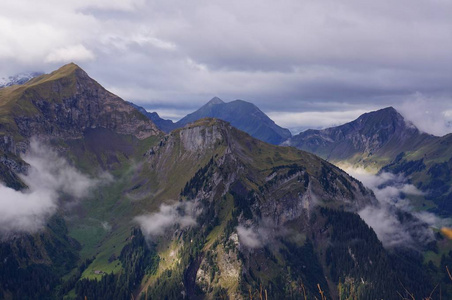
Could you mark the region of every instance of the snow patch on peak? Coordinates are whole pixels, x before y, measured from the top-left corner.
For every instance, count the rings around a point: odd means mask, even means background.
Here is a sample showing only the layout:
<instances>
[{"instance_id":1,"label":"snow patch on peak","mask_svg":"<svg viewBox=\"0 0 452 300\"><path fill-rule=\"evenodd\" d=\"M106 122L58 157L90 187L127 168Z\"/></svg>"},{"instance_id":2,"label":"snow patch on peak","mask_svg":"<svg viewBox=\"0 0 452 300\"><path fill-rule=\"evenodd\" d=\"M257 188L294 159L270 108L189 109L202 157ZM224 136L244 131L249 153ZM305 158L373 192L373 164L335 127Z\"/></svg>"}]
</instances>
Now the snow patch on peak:
<instances>
[{"instance_id":1,"label":"snow patch on peak","mask_svg":"<svg viewBox=\"0 0 452 300\"><path fill-rule=\"evenodd\" d=\"M33 78L41 75L45 73L39 72L30 72L28 73L21 73L13 76L5 77L0 78L0 88L6 87L14 85L18 85L23 84L27 82Z\"/></svg>"}]
</instances>

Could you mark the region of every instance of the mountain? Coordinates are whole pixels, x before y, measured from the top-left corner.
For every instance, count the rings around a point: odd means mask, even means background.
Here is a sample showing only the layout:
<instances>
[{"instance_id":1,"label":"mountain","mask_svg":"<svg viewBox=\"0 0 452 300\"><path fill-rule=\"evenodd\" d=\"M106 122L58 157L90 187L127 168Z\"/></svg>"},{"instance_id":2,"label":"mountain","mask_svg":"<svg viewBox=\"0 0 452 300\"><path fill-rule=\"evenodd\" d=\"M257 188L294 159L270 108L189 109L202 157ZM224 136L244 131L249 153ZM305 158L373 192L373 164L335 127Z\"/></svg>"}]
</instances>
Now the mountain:
<instances>
[{"instance_id":1,"label":"mountain","mask_svg":"<svg viewBox=\"0 0 452 300\"><path fill-rule=\"evenodd\" d=\"M289 139L285 144L307 151L314 153L332 162L347 162L353 164L358 164L368 167L380 168L391 161L401 152L417 148L436 139L436 137L425 133L421 133L414 125L408 122L393 107L389 107L379 110L361 115L358 119L340 126L319 130L307 130L296 135Z\"/></svg>"},{"instance_id":2,"label":"mountain","mask_svg":"<svg viewBox=\"0 0 452 300\"><path fill-rule=\"evenodd\" d=\"M376 204L373 195L358 182L339 169L315 156L289 148L277 147L260 142L222 122L209 119L204 119L174 131L149 151L150 163L156 167L155 173L161 183L167 183L171 177L163 174L187 174L189 166L203 153L208 153L201 167L189 181L171 182L172 187L156 186L155 190L169 198L178 198L182 201L200 201L203 208L197 218L198 227L190 234L174 234L170 244L173 250L182 252L182 258L194 255L198 258L171 272L175 277L170 289L164 283L147 289L151 296L169 292L185 292L190 296L203 295L209 297L247 295L250 289L259 292L259 284L267 289L271 298L279 299L288 297L287 291L296 298L303 295L302 289L289 287L298 282L309 296L317 295L319 283L327 295L336 298L347 295L355 286L362 298L371 298L377 295L386 299L394 297L391 291L397 289L396 284L407 266L400 262L400 253L393 255L384 249L373 232L355 213L365 206ZM418 292L427 286L430 279L417 270L418 258L408 255L414 277L404 278L403 282L416 281L415 276L427 280L420 285ZM189 242L199 244L202 250L194 252L175 246ZM186 182L179 196L167 194L176 186L180 186ZM177 284L181 281L196 287L185 290ZM380 261L371 268L368 261ZM344 290L337 291L338 284L343 286ZM342 281L346 277L352 281Z\"/></svg>"},{"instance_id":3,"label":"mountain","mask_svg":"<svg viewBox=\"0 0 452 300\"><path fill-rule=\"evenodd\" d=\"M154 122L160 130L168 133L177 128L181 128L188 124L207 117L220 119L229 122L235 127L246 132L252 136L263 141L273 144L279 144L291 137L291 133L288 129L282 128L276 124L256 106L254 104L241 100L237 100L227 103L216 97L215 97L206 104L193 113L189 114L174 124L171 120L162 119L156 112L149 113L143 108L133 104L140 112Z\"/></svg>"},{"instance_id":4,"label":"mountain","mask_svg":"<svg viewBox=\"0 0 452 300\"><path fill-rule=\"evenodd\" d=\"M180 128L190 123L206 117L217 118L231 123L231 125L241 130L246 132L252 136L265 142L273 144L279 144L289 138L291 135L290 131L277 125L254 104L241 100L237 100L226 103L216 97L196 111L186 116L177 122L176 123L176 128Z\"/></svg>"},{"instance_id":5,"label":"mountain","mask_svg":"<svg viewBox=\"0 0 452 300\"><path fill-rule=\"evenodd\" d=\"M134 107L140 112L152 121L158 128L166 133L168 133L175 129L176 127L175 123L171 120L163 119L159 116L157 112L149 112L144 108L129 102L129 104L130 104Z\"/></svg>"},{"instance_id":6,"label":"mountain","mask_svg":"<svg viewBox=\"0 0 452 300\"><path fill-rule=\"evenodd\" d=\"M285 144L316 154L339 166L360 166L376 172L388 172L406 177L409 183L413 184L425 194L423 206L430 207L431 211L446 217L452 216L452 192L450 188L452 181L452 134L439 137L420 132L414 125L408 122L392 106L380 110L364 114L354 121L343 125L322 130L308 130L297 135L288 140Z\"/></svg>"},{"instance_id":7,"label":"mountain","mask_svg":"<svg viewBox=\"0 0 452 300\"><path fill-rule=\"evenodd\" d=\"M0 88L1 88L14 85L19 85L23 84L27 82L33 78L44 74L40 72L32 72L30 73L22 73L14 76L10 76L7 78L0 78Z\"/></svg>"},{"instance_id":8,"label":"mountain","mask_svg":"<svg viewBox=\"0 0 452 300\"><path fill-rule=\"evenodd\" d=\"M0 134L4 135L0 143L0 150L4 152L10 152L17 155L27 149L30 136L45 136L54 138L69 139L81 138L87 129L102 128L110 129L120 134L131 134L140 139L161 133L156 126L125 101L107 91L75 64L69 64L50 74L39 76L22 85L17 85L0 89L0 117L2 121L0 125Z\"/></svg>"},{"instance_id":9,"label":"mountain","mask_svg":"<svg viewBox=\"0 0 452 300\"><path fill-rule=\"evenodd\" d=\"M39 76L21 85L14 85L0 89L0 183L2 210L0 214L0 299L58 298L55 288L64 286L62 278L87 261L82 252L88 248L74 237L74 226L68 227L68 219L75 214L67 208L77 205L81 195L87 198L100 181L109 182L108 176L103 179L97 177L104 172L113 172L123 166L125 162L144 146L163 135L155 125L123 100L107 91L75 64L69 64L49 74ZM99 232L87 235L89 240L99 235ZM104 200L108 196L102 195L91 201ZM89 220L83 224L89 227Z\"/></svg>"},{"instance_id":10,"label":"mountain","mask_svg":"<svg viewBox=\"0 0 452 300\"><path fill-rule=\"evenodd\" d=\"M443 294L446 298L450 284L444 270L451 257L446 254L439 267L425 264L421 253L412 249L385 249L373 230L356 213L366 207L377 207L378 203L373 193L345 172L315 155L290 147L282 147L265 143L221 120L204 118L165 135L137 110L103 88L76 65L70 64L52 73L35 79L20 87L0 89L2 158L1 180L19 191L0 186L2 195L19 199L20 210L9 209L12 200L0 198L4 204L0 216L0 298L97 299L211 299L222 298L245 299L267 295L269 299L315 297L322 293L328 298L399 299L399 295L420 298L431 293L436 283L441 281ZM435 249L437 241L432 239L418 250ZM415 216L401 213L400 218L414 220ZM17 218L8 218L8 212Z\"/></svg>"}]
</instances>

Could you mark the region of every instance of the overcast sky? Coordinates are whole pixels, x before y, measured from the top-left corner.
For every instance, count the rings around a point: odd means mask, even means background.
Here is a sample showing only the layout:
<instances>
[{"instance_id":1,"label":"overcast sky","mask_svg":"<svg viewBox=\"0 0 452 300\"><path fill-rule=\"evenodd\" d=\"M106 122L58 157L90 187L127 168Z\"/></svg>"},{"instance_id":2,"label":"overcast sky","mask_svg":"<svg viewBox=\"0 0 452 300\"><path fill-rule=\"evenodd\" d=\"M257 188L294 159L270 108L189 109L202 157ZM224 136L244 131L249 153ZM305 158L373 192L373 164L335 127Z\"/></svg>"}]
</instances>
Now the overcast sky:
<instances>
[{"instance_id":1,"label":"overcast sky","mask_svg":"<svg viewBox=\"0 0 452 300\"><path fill-rule=\"evenodd\" d=\"M327 0L251 0L205 1L167 0L157 1L135 0L47 0L38 2L30 0L15 0L0 2L0 77L27 71L40 71L49 72L68 62L75 62L108 89L125 99L136 103L167 118L177 119L198 108L215 95L226 101L241 99L253 102L278 123L295 131L309 127L316 128L340 124L352 120L364 112L392 105L425 131L439 135L452 131L446 124L452 117L452 0L347 1Z\"/></svg>"}]
</instances>

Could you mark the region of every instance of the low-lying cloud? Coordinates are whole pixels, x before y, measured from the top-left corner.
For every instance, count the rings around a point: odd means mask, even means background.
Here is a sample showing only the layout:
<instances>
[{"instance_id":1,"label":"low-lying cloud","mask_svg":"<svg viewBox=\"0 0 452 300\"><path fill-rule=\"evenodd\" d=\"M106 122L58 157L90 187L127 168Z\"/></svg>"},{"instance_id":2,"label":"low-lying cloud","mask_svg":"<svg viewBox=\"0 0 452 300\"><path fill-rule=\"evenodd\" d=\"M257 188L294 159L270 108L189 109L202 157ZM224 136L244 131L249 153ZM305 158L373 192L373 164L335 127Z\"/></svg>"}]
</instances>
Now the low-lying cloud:
<instances>
[{"instance_id":1,"label":"low-lying cloud","mask_svg":"<svg viewBox=\"0 0 452 300\"><path fill-rule=\"evenodd\" d=\"M254 224L254 226L246 226L242 224L238 225L236 228L240 244L248 248L254 249L264 247L270 245L275 242L276 238L284 236L288 234L288 230L281 226L277 226L272 220L268 219L262 219L258 224Z\"/></svg>"},{"instance_id":2,"label":"low-lying cloud","mask_svg":"<svg viewBox=\"0 0 452 300\"><path fill-rule=\"evenodd\" d=\"M396 105L396 109L407 119L413 123L419 129L424 132L438 136L442 136L452 132L452 110L450 97L442 99L433 99L421 93L416 93L411 96L409 100L405 101L400 104Z\"/></svg>"},{"instance_id":3,"label":"low-lying cloud","mask_svg":"<svg viewBox=\"0 0 452 300\"><path fill-rule=\"evenodd\" d=\"M144 234L148 236L159 236L165 233L166 230L173 226L179 226L180 228L184 228L196 225L196 216L199 215L199 211L193 202L184 202L171 205L162 204L157 212L135 217L135 221L139 224Z\"/></svg>"},{"instance_id":4,"label":"low-lying cloud","mask_svg":"<svg viewBox=\"0 0 452 300\"><path fill-rule=\"evenodd\" d=\"M32 233L41 229L45 224L47 219L57 211L64 199L75 200L86 197L95 186L107 179L93 179L80 172L50 148L36 140L31 140L30 149L23 158L30 166L27 174L19 176L29 188L20 192L0 184L0 235L5 236L20 233Z\"/></svg>"},{"instance_id":5,"label":"low-lying cloud","mask_svg":"<svg viewBox=\"0 0 452 300\"><path fill-rule=\"evenodd\" d=\"M435 239L431 227L440 227L443 221L432 213L424 212L415 212L410 202L405 196L423 195L421 191L411 184L407 183L404 176L385 172L376 175L369 173L363 169L346 169L349 174L363 182L365 186L373 190L376 197L379 202L379 206L367 206L358 213L361 217L376 233L378 237L386 248L402 247L409 248L418 248Z\"/></svg>"},{"instance_id":6,"label":"low-lying cloud","mask_svg":"<svg viewBox=\"0 0 452 300\"><path fill-rule=\"evenodd\" d=\"M252 227L248 228L240 224L237 228L237 233L241 244L249 248L259 248L266 244L267 237L265 233L261 230Z\"/></svg>"}]
</instances>

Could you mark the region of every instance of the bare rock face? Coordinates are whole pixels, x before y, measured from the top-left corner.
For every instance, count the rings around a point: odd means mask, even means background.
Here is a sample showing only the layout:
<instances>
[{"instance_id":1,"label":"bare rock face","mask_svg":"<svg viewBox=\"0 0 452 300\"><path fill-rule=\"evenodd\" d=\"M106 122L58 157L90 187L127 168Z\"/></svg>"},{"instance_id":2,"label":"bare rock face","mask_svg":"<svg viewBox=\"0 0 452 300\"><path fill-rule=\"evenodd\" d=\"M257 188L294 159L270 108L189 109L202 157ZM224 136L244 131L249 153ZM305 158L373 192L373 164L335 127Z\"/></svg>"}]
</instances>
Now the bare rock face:
<instances>
[{"instance_id":1,"label":"bare rock face","mask_svg":"<svg viewBox=\"0 0 452 300\"><path fill-rule=\"evenodd\" d=\"M197 126L193 128L183 128L180 132L180 139L184 148L185 149L191 152L200 151L204 151L209 148L213 149L217 141L222 141L222 135L217 126L213 126L209 128L205 128L200 126Z\"/></svg>"}]
</instances>

